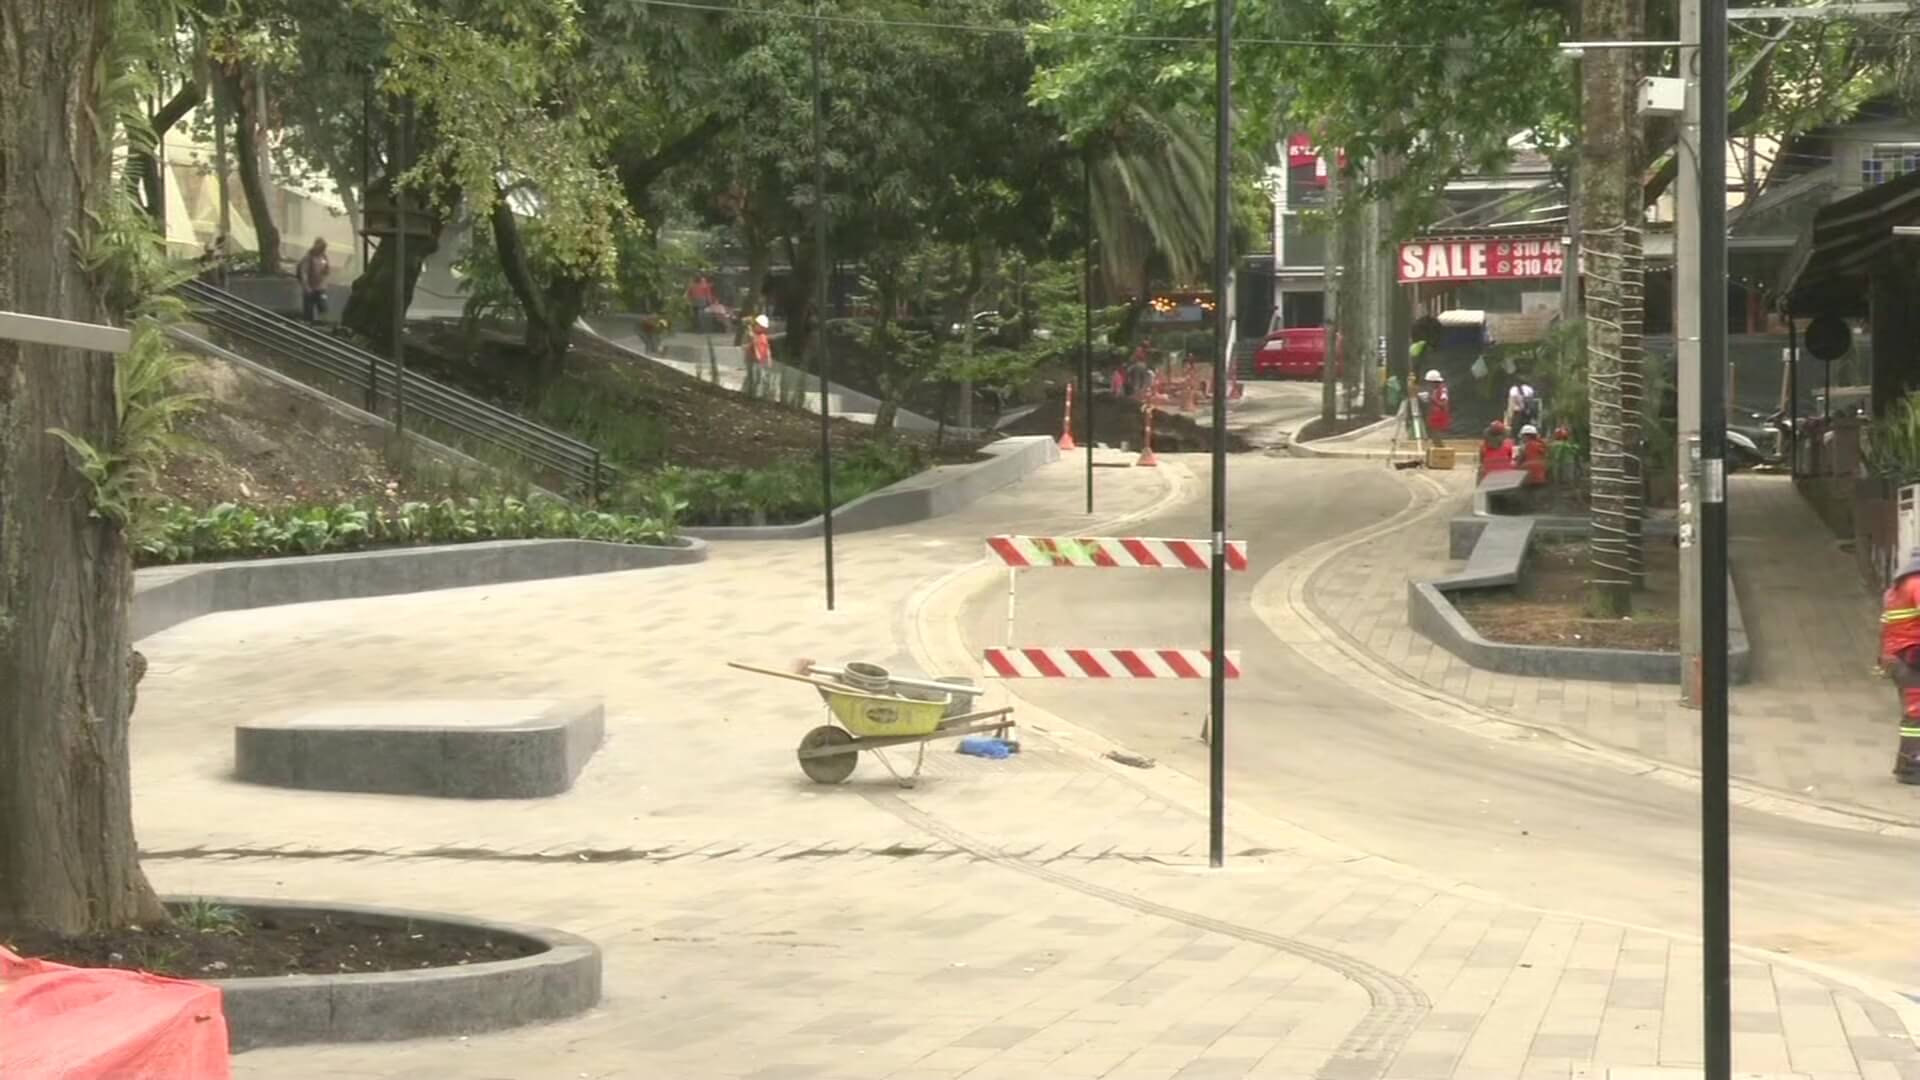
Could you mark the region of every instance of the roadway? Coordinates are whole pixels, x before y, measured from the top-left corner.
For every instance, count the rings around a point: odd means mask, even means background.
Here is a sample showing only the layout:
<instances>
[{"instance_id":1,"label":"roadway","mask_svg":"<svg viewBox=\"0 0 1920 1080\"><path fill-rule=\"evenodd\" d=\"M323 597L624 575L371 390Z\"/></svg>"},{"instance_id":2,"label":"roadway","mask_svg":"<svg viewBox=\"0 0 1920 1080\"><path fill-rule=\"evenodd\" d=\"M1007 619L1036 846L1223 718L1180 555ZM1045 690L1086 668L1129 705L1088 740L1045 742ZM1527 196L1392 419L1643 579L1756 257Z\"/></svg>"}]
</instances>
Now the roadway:
<instances>
[{"instance_id":1,"label":"roadway","mask_svg":"<svg viewBox=\"0 0 1920 1080\"><path fill-rule=\"evenodd\" d=\"M1475 886L1522 905L1694 936L1699 926L1698 794L1535 745L1492 741L1416 715L1345 684L1283 643L1255 614L1249 601L1260 578L1293 553L1379 522L1407 506L1410 480L1374 462L1304 460L1248 454L1230 459L1230 536L1250 541L1250 572L1230 575L1228 647L1241 650L1246 674L1228 695L1229 807L1245 805L1372 854ZM1920 990L1919 842L1737 809L1732 822L1735 942L1884 979L1897 987ZM1207 574L1062 571L1021 575L1017 645L1203 646L1207 639ZM1206 776L1207 750L1198 737L1208 692L1205 682L1026 682L1011 685L1019 696L1195 777ZM1199 478L1181 503L1129 531L1145 536L1200 537L1208 534L1207 459L1196 454L1178 459ZM971 648L1005 643L1005 596L991 590L965 608L961 626ZM1337 560L1327 572L1395 572L1392 567L1341 569Z\"/></svg>"}]
</instances>

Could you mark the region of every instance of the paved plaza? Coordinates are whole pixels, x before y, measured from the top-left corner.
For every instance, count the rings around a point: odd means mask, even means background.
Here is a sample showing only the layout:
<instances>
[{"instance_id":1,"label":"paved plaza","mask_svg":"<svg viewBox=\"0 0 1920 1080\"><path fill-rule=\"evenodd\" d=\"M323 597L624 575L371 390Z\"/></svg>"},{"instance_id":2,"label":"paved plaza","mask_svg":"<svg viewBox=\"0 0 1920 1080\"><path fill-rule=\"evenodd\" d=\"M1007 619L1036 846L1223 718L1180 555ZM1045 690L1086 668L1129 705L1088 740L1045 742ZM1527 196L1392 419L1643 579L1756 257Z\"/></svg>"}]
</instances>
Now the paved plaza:
<instances>
[{"instance_id":1,"label":"paved plaza","mask_svg":"<svg viewBox=\"0 0 1920 1080\"><path fill-rule=\"evenodd\" d=\"M791 751L820 710L807 688L725 669L725 660L862 659L939 674L968 673L958 611L982 590L981 537L994 532L1117 534L1186 522L1204 491L1197 461L1156 470L1099 468L1100 521L1082 515L1083 456L1072 453L1030 479L934 523L839 538L838 609L822 608L819 541L719 544L707 565L208 616L143 641L151 665L134 730L136 820L149 874L168 892L367 902L551 926L588 936L606 950L606 998L592 1013L561 1023L457 1039L258 1050L235 1059L236 1076L265 1078L970 1077L1678 1078L1699 1067L1700 950L1687 925L1646 926L1522 902L1451 873L1446 859L1387 858L1292 818L1283 799L1234 804L1225 871L1206 870L1205 786L1177 760L1139 771L1102 756L1120 744L1116 698L1089 696L1073 707L1026 687L994 687L989 702L1016 706L1023 752L1002 762L963 757L934 743L919 787L904 790L869 756L847 786L819 787L801 777ZM481 802L274 790L231 780L231 725L263 714L357 700L563 697L604 695L608 740L569 793L550 799ZM1782 953L1741 949L1734 970L1736 1069L1756 1075L1920 1080L1911 1007L1889 985ZM1272 462L1268 467L1335 490L1380 484L1376 462ZM1316 575L1314 600L1337 622L1366 603L1365 574ZM1339 557L1413 560L1409 540L1428 520ZM1314 555L1354 527L1329 518L1300 535L1295 555ZM1355 628L1359 642L1393 641L1378 625ZM1382 486L1379 506L1406 502Z\"/></svg>"}]
</instances>

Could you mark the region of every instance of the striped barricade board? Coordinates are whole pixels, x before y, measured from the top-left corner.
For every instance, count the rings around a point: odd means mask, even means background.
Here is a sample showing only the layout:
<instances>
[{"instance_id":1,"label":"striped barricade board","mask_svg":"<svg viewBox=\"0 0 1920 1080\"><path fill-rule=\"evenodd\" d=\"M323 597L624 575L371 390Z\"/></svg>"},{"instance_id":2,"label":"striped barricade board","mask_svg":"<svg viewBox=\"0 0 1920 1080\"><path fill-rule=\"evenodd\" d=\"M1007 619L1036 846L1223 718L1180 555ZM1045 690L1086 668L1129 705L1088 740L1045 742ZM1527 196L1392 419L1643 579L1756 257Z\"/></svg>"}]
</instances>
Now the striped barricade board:
<instances>
[{"instance_id":1,"label":"striped barricade board","mask_svg":"<svg viewBox=\"0 0 1920 1080\"><path fill-rule=\"evenodd\" d=\"M1175 649L994 647L986 649L985 658L992 675L1003 678L1131 679L1206 679L1210 675L1211 652L1203 649ZM1239 652L1230 650L1225 655L1224 678L1239 678L1240 672Z\"/></svg>"},{"instance_id":2,"label":"striped barricade board","mask_svg":"<svg viewBox=\"0 0 1920 1080\"><path fill-rule=\"evenodd\" d=\"M987 538L988 557L1013 569L1052 567L1171 569L1209 569L1212 565L1212 544L1209 540L1099 537L1046 537L1003 535ZM1248 565L1246 541L1224 541L1226 567L1233 571L1245 571Z\"/></svg>"}]
</instances>

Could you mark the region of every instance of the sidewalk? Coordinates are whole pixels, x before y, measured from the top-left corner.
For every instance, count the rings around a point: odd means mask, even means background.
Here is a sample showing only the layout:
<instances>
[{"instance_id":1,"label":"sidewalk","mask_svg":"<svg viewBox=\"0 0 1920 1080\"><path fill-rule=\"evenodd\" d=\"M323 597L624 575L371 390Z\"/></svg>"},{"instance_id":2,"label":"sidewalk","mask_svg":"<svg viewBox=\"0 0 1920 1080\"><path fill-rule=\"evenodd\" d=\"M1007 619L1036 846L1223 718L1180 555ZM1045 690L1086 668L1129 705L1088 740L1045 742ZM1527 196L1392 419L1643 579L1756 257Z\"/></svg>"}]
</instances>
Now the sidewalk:
<instances>
[{"instance_id":1,"label":"sidewalk","mask_svg":"<svg viewBox=\"0 0 1920 1080\"><path fill-rule=\"evenodd\" d=\"M1783 476L1737 476L1729 481L1730 544L1735 584L1754 651L1754 679L1731 692L1731 770L1737 778L1809 801L1840 805L1884 819L1920 824L1920 788L1895 785L1890 776L1898 717L1894 691L1873 672L1878 633L1877 602L1859 582L1851 562ZM1467 702L1687 769L1698 766L1699 713L1679 705L1677 686L1541 679L1497 674L1474 668L1407 627L1405 580L1443 576L1447 571L1447 519L1468 509L1464 473L1445 476L1452 489L1442 505L1413 524L1346 549L1309 583L1308 600L1321 614L1395 671Z\"/></svg>"},{"instance_id":2,"label":"sidewalk","mask_svg":"<svg viewBox=\"0 0 1920 1080\"><path fill-rule=\"evenodd\" d=\"M1205 872L1204 802L1170 769L1137 772L1094 757L1073 724L1019 705L1024 753L1001 763L961 757L936 744L920 788L903 792L868 758L848 785L824 789L801 779L791 749L818 714L807 689L722 669L724 659L859 658L912 667L916 617L945 578L975 561L988 532L1096 532L1079 512L1083 459L1073 453L1019 485L913 531L856 534L839 542L839 611L822 612L817 542L723 544L705 566L216 615L145 640L150 667L134 732L136 818L149 872L164 891L366 901L544 924L586 935L606 950L606 1001L589 1015L553 1025L462 1039L256 1051L236 1059L238 1077L447 1077L1064 1078L1321 1077L1408 1080L1627 1076L1630 1066L1698 1068L1699 952L1662 934L1515 908L1320 841L1282 823L1236 813L1229 871ZM604 693L609 737L572 792L551 800L478 803L279 791L230 780L231 723L271 709L360 698L549 696ZM1745 1073L1896 1080L1920 1076L1920 1059L1894 1006L1871 994L1743 955L1735 960L1736 1068ZM1182 470L1099 470L1102 515L1149 513Z\"/></svg>"}]
</instances>

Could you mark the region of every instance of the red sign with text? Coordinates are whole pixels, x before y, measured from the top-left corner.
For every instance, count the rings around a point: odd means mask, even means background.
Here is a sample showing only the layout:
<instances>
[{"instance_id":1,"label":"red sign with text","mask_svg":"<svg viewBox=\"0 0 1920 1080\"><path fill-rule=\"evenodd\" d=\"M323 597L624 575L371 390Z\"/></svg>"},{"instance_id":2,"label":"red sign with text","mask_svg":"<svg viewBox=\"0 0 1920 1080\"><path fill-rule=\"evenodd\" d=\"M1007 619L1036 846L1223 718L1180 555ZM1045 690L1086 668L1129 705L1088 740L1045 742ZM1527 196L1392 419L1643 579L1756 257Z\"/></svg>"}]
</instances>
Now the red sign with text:
<instances>
[{"instance_id":1,"label":"red sign with text","mask_svg":"<svg viewBox=\"0 0 1920 1080\"><path fill-rule=\"evenodd\" d=\"M1400 283L1453 282L1542 278L1559 278L1563 271L1563 250L1557 238L1525 238L1521 239L1416 242L1403 243L1399 250L1398 279Z\"/></svg>"}]
</instances>

